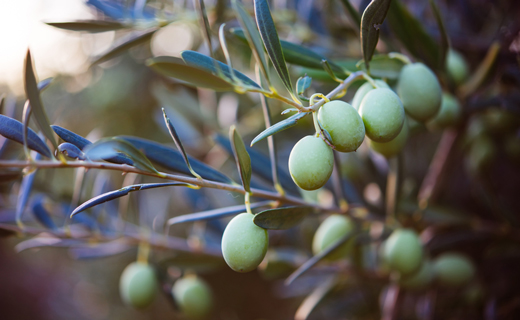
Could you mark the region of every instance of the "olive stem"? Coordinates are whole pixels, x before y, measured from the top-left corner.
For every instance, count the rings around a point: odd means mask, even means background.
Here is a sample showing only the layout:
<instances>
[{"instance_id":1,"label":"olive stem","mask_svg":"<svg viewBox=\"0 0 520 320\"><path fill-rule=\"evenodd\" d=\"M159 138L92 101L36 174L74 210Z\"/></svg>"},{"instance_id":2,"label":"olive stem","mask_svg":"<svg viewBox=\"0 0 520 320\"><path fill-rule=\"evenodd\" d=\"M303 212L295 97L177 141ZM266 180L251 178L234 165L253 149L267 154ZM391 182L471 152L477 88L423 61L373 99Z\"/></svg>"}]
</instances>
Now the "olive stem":
<instances>
[{"instance_id":1,"label":"olive stem","mask_svg":"<svg viewBox=\"0 0 520 320\"><path fill-rule=\"evenodd\" d=\"M397 223L396 214L396 208L398 192L398 179L400 168L398 157L394 157L389 160L389 170L387 178L386 195L386 202L385 200L386 207L386 211L387 223L390 225L394 225Z\"/></svg>"},{"instance_id":2,"label":"olive stem","mask_svg":"<svg viewBox=\"0 0 520 320\"><path fill-rule=\"evenodd\" d=\"M250 196L250 192L246 192L245 195L245 200L246 212L250 214L253 214L251 208Z\"/></svg>"}]
</instances>

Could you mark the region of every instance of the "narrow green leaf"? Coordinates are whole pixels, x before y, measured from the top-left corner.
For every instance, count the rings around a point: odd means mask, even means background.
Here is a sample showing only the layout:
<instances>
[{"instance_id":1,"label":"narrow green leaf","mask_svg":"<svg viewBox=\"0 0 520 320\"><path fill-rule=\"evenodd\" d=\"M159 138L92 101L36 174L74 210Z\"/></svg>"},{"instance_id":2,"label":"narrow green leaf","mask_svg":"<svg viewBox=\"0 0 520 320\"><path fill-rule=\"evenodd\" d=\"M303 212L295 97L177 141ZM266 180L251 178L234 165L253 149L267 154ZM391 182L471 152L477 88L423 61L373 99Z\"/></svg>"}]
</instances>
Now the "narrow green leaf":
<instances>
[{"instance_id":1,"label":"narrow green leaf","mask_svg":"<svg viewBox=\"0 0 520 320\"><path fill-rule=\"evenodd\" d=\"M17 142L23 145L23 124L17 120L11 118L0 114L0 134L9 139ZM52 158L52 153L49 148L39 137L31 128L28 128L27 137L27 145L30 149L34 150L43 155L49 158Z\"/></svg>"},{"instance_id":2,"label":"narrow green leaf","mask_svg":"<svg viewBox=\"0 0 520 320\"><path fill-rule=\"evenodd\" d=\"M188 156L176 131L174 127L163 108L162 110L164 119L170 134L173 139L175 143L175 144L181 153L184 159L184 160L190 171L195 177L200 178L201 178L201 176L195 172L191 166L189 161Z\"/></svg>"},{"instance_id":3,"label":"narrow green leaf","mask_svg":"<svg viewBox=\"0 0 520 320\"><path fill-rule=\"evenodd\" d=\"M487 51L486 55L479 65L475 71L466 81L459 89L459 92L462 97L466 97L477 90L491 73L492 70L501 48L500 42L497 40L491 44Z\"/></svg>"},{"instance_id":4,"label":"narrow green leaf","mask_svg":"<svg viewBox=\"0 0 520 320\"><path fill-rule=\"evenodd\" d=\"M250 183L252 171L251 160L243 141L240 135L236 130L235 126L232 126L229 133L232 144L233 151L235 158L240 174L243 186L245 191L250 192Z\"/></svg>"},{"instance_id":5,"label":"narrow green leaf","mask_svg":"<svg viewBox=\"0 0 520 320\"><path fill-rule=\"evenodd\" d=\"M203 28L202 32L211 57L213 57L213 52L211 38L211 29L203 0L195 0L195 3L196 7L199 17L199 19Z\"/></svg>"},{"instance_id":6,"label":"narrow green leaf","mask_svg":"<svg viewBox=\"0 0 520 320\"><path fill-rule=\"evenodd\" d=\"M260 34L253 19L247 12L242 4L239 0L232 0L232 5L242 29L242 34L245 36L254 56L262 71L262 73L267 80L268 85L269 83L269 77L267 61L265 55L263 45Z\"/></svg>"},{"instance_id":7,"label":"narrow green leaf","mask_svg":"<svg viewBox=\"0 0 520 320\"><path fill-rule=\"evenodd\" d=\"M363 56L368 70L369 68L369 63L374 53L379 37L379 29L387 14L391 1L392 0L372 0L363 13L361 20L361 44Z\"/></svg>"},{"instance_id":8,"label":"narrow green leaf","mask_svg":"<svg viewBox=\"0 0 520 320\"><path fill-rule=\"evenodd\" d=\"M307 215L311 214L315 210L311 207L305 206L299 206L297 207L286 207L266 210L259 213L255 215L253 221L256 225L265 229L280 230L285 230L293 227L299 224Z\"/></svg>"},{"instance_id":9,"label":"narrow green leaf","mask_svg":"<svg viewBox=\"0 0 520 320\"><path fill-rule=\"evenodd\" d=\"M296 85L297 89L297 94L300 96L302 96L307 89L311 86L312 80L313 79L306 75L304 77L300 77L297 81Z\"/></svg>"},{"instance_id":10,"label":"narrow green leaf","mask_svg":"<svg viewBox=\"0 0 520 320\"><path fill-rule=\"evenodd\" d=\"M25 60L24 77L24 82L25 92L28 99L31 105L35 120L40 128L47 139L49 139L56 149L58 145L54 136L54 132L50 126L50 122L46 113L43 106L40 95L40 91L38 88L38 84L35 71L33 65L30 50L28 50Z\"/></svg>"},{"instance_id":11,"label":"narrow green leaf","mask_svg":"<svg viewBox=\"0 0 520 320\"><path fill-rule=\"evenodd\" d=\"M323 68L331 78L332 79L333 79L337 82L342 82L342 79L338 78L334 73L334 72L331 67L329 62L325 59L321 61L321 64Z\"/></svg>"},{"instance_id":12,"label":"narrow green leaf","mask_svg":"<svg viewBox=\"0 0 520 320\"><path fill-rule=\"evenodd\" d=\"M151 39L153 35L160 28L152 28L152 29L145 31L134 32L125 37L121 39L113 46L104 53L97 57L92 63L92 65L107 61L125 52L131 48L136 46L147 42Z\"/></svg>"},{"instance_id":13,"label":"narrow green leaf","mask_svg":"<svg viewBox=\"0 0 520 320\"><path fill-rule=\"evenodd\" d=\"M410 54L419 59L424 61L427 65L436 70L438 70L438 64L440 60L439 55L439 47L435 41L425 30L421 22L412 15L411 13L401 1L397 0L393 0L388 13L388 23L393 33L405 47Z\"/></svg>"},{"instance_id":14,"label":"narrow green leaf","mask_svg":"<svg viewBox=\"0 0 520 320\"><path fill-rule=\"evenodd\" d=\"M174 57L164 56L160 56L147 60L146 64L155 71L166 76L172 77L182 81L192 86L212 89L216 91L232 91L234 86L227 81L210 72L196 67L186 65L186 64L182 59Z\"/></svg>"},{"instance_id":15,"label":"narrow green leaf","mask_svg":"<svg viewBox=\"0 0 520 320\"><path fill-rule=\"evenodd\" d=\"M391 79L398 79L400 72L402 68L405 64L402 60L395 58L391 57L386 54L380 54L378 55L374 55L370 63L370 67L369 74L375 77ZM357 65L357 68L360 70L367 71L365 62L364 60L360 60Z\"/></svg>"},{"instance_id":16,"label":"narrow green leaf","mask_svg":"<svg viewBox=\"0 0 520 320\"><path fill-rule=\"evenodd\" d=\"M45 24L58 28L73 31L84 31L92 33L111 31L121 29L126 26L116 21L96 20L75 20L77 21L63 22L45 22Z\"/></svg>"},{"instance_id":17,"label":"narrow green leaf","mask_svg":"<svg viewBox=\"0 0 520 320\"><path fill-rule=\"evenodd\" d=\"M347 11L354 22L357 26L360 26L361 24L361 18L358 11L354 8L350 2L350 0L340 0L347 10Z\"/></svg>"},{"instance_id":18,"label":"narrow green leaf","mask_svg":"<svg viewBox=\"0 0 520 320\"><path fill-rule=\"evenodd\" d=\"M439 58L438 67L440 71L445 67L445 62L448 50L450 46L449 41L449 37L443 21L441 13L439 9L435 0L429 0L435 18L440 31L440 35Z\"/></svg>"},{"instance_id":19,"label":"narrow green leaf","mask_svg":"<svg viewBox=\"0 0 520 320\"><path fill-rule=\"evenodd\" d=\"M99 160L112 157L118 155L119 152L123 153L133 160L135 167L144 171L156 173L158 172L153 166L146 156L129 142L119 138L105 138L85 147L84 152L88 158L95 160Z\"/></svg>"},{"instance_id":20,"label":"narrow green leaf","mask_svg":"<svg viewBox=\"0 0 520 320\"><path fill-rule=\"evenodd\" d=\"M275 124L268 128L263 131L252 140L251 145L252 146L259 141L267 137L282 131L286 129L295 125L298 121L310 113L306 112L304 113L298 113L290 117Z\"/></svg>"},{"instance_id":21,"label":"narrow green leaf","mask_svg":"<svg viewBox=\"0 0 520 320\"><path fill-rule=\"evenodd\" d=\"M268 55L274 67L289 93L293 94L293 89L289 74L280 42L271 14L267 0L255 0L254 2L255 16L258 28Z\"/></svg>"},{"instance_id":22,"label":"narrow green leaf","mask_svg":"<svg viewBox=\"0 0 520 320\"><path fill-rule=\"evenodd\" d=\"M187 65L198 68L205 71L217 76L219 75L218 71L215 66L217 63L219 67L221 72L227 78L228 82L232 80L230 68L225 64L212 58L200 53L195 51L187 50L181 53L182 58ZM244 85L253 87L261 90L261 87L247 76L237 70L233 70L235 75Z\"/></svg>"}]
</instances>

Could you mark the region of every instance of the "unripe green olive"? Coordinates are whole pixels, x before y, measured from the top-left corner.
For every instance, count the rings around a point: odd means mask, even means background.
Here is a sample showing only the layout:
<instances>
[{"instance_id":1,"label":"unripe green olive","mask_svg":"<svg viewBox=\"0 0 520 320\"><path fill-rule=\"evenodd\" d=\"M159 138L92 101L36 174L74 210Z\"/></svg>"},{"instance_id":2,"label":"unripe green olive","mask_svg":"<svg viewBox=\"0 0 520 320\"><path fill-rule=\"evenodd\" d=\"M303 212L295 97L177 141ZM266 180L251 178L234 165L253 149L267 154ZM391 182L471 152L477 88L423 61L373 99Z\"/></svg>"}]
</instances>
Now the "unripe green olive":
<instances>
[{"instance_id":1,"label":"unripe green olive","mask_svg":"<svg viewBox=\"0 0 520 320\"><path fill-rule=\"evenodd\" d=\"M365 130L363 121L355 109L349 104L339 100L338 100L325 103L318 111L318 119L322 127L329 133L336 150L342 152L349 152L356 151L363 141L365 136Z\"/></svg>"},{"instance_id":2,"label":"unripe green olive","mask_svg":"<svg viewBox=\"0 0 520 320\"><path fill-rule=\"evenodd\" d=\"M399 281L399 285L404 288L420 290L426 287L433 281L434 277L434 271L432 263L428 260L424 260L421 265L420 269L416 272L407 276L400 277Z\"/></svg>"},{"instance_id":3,"label":"unripe green olive","mask_svg":"<svg viewBox=\"0 0 520 320\"><path fill-rule=\"evenodd\" d=\"M400 132L404 122L405 115L402 102L399 98L392 90L384 88L380 88L369 91L365 96L361 103L359 111L365 126L366 135L372 140L378 142L387 142L395 138Z\"/></svg>"},{"instance_id":4,"label":"unripe green olive","mask_svg":"<svg viewBox=\"0 0 520 320\"><path fill-rule=\"evenodd\" d=\"M407 117L405 117L404 123L400 133L395 138L388 142L382 143L377 142L369 140L369 144L370 148L380 154L381 154L387 158L393 157L400 153L406 144L409 134L409 127Z\"/></svg>"},{"instance_id":5,"label":"unripe green olive","mask_svg":"<svg viewBox=\"0 0 520 320\"><path fill-rule=\"evenodd\" d=\"M247 213L243 213L234 217L227 226L223 234L221 247L223 256L229 267L235 271L244 273L254 270L262 261L267 251L268 245L268 235L267 230L260 227L254 224L253 219L254 215Z\"/></svg>"},{"instance_id":6,"label":"unripe green olive","mask_svg":"<svg viewBox=\"0 0 520 320\"><path fill-rule=\"evenodd\" d=\"M397 87L397 92L408 115L418 121L425 122L435 116L440 109L442 97L442 91L440 85L436 76L428 67L421 63L415 63L404 66L401 71Z\"/></svg>"},{"instance_id":7,"label":"unripe green olive","mask_svg":"<svg viewBox=\"0 0 520 320\"><path fill-rule=\"evenodd\" d=\"M473 277L475 273L475 268L472 262L464 255L452 252L450 253L445 253L436 258L433 263L436 278L440 284L448 286L460 286L470 281Z\"/></svg>"},{"instance_id":8,"label":"unripe green olive","mask_svg":"<svg viewBox=\"0 0 520 320\"><path fill-rule=\"evenodd\" d=\"M213 296L210 287L201 279L195 276L187 276L177 280L172 287L172 295L180 310L190 319L204 319L210 314L213 304Z\"/></svg>"},{"instance_id":9,"label":"unripe green olive","mask_svg":"<svg viewBox=\"0 0 520 320\"><path fill-rule=\"evenodd\" d=\"M354 224L351 219L343 215L336 214L332 214L322 222L316 231L313 239L312 248L313 252L315 255L326 249L335 243L343 237L353 232L354 228ZM346 257L351 250L354 243L351 238L335 250L327 258L332 261L341 259Z\"/></svg>"},{"instance_id":10,"label":"unripe green olive","mask_svg":"<svg viewBox=\"0 0 520 320\"><path fill-rule=\"evenodd\" d=\"M463 56L458 52L452 49L449 49L446 58L446 70L450 79L452 79L455 84L459 84L463 82L467 78L468 72L468 66Z\"/></svg>"},{"instance_id":11,"label":"unripe green olive","mask_svg":"<svg viewBox=\"0 0 520 320\"><path fill-rule=\"evenodd\" d=\"M133 262L125 268L121 276L119 286L121 298L126 304L136 308L144 308L151 304L154 300L156 295L158 285L153 268L148 263Z\"/></svg>"},{"instance_id":12,"label":"unripe green olive","mask_svg":"<svg viewBox=\"0 0 520 320\"><path fill-rule=\"evenodd\" d=\"M334 160L332 150L320 137L310 136L306 136L296 143L291 152L289 158L289 170L294 182L301 188L305 190L315 190L323 186L332 174Z\"/></svg>"},{"instance_id":13,"label":"unripe green olive","mask_svg":"<svg viewBox=\"0 0 520 320\"><path fill-rule=\"evenodd\" d=\"M386 241L383 252L384 258L391 270L397 271L402 275L410 274L418 270L422 262L423 252L421 241L415 231L408 229L399 229L394 231Z\"/></svg>"},{"instance_id":14,"label":"unripe green olive","mask_svg":"<svg viewBox=\"0 0 520 320\"><path fill-rule=\"evenodd\" d=\"M429 121L427 125L430 129L445 128L455 125L459 119L461 115L461 108L459 103L456 98L452 95L448 93L443 93L442 98L441 108L437 114L433 119Z\"/></svg>"},{"instance_id":15,"label":"unripe green olive","mask_svg":"<svg viewBox=\"0 0 520 320\"><path fill-rule=\"evenodd\" d=\"M363 99L368 92L374 89L375 89L370 82L365 83L359 87L354 96L352 102L352 106L357 110L359 110L360 105ZM382 80L375 80L376 85L381 88L386 88L390 89L390 88L387 83Z\"/></svg>"}]
</instances>

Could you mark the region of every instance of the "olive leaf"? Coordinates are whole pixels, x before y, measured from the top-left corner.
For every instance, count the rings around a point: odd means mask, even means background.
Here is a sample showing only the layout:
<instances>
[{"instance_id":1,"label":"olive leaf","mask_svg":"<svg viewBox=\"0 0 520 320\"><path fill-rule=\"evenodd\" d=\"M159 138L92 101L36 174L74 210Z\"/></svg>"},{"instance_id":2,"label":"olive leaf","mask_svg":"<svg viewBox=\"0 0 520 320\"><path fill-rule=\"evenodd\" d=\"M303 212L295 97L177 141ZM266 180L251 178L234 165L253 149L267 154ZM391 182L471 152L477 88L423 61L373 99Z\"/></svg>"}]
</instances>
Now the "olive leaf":
<instances>
[{"instance_id":1,"label":"olive leaf","mask_svg":"<svg viewBox=\"0 0 520 320\"><path fill-rule=\"evenodd\" d=\"M435 0L429 0L435 19L439 28L440 34L439 58L438 66L439 70L444 69L447 53L450 46L449 41L449 37L443 21L441 13L439 9Z\"/></svg>"},{"instance_id":2,"label":"olive leaf","mask_svg":"<svg viewBox=\"0 0 520 320\"><path fill-rule=\"evenodd\" d=\"M119 152L123 153L133 160L134 166L141 170L156 173L158 172L142 152L130 143L120 138L114 137L110 138L105 138L85 147L84 152L88 159L99 160L116 156Z\"/></svg>"},{"instance_id":3,"label":"olive leaf","mask_svg":"<svg viewBox=\"0 0 520 320\"><path fill-rule=\"evenodd\" d=\"M251 145L252 146L259 141L267 137L282 131L293 126L295 126L298 121L310 113L306 112L301 112L303 113L298 113L292 116L273 125L263 131L259 134L252 140Z\"/></svg>"},{"instance_id":4,"label":"olive leaf","mask_svg":"<svg viewBox=\"0 0 520 320\"><path fill-rule=\"evenodd\" d=\"M304 96L304 92L310 87L312 82L312 78L306 75L302 77L301 77L297 80L296 87L296 91L299 98L304 101L309 101L309 98L308 98Z\"/></svg>"},{"instance_id":5,"label":"olive leaf","mask_svg":"<svg viewBox=\"0 0 520 320\"><path fill-rule=\"evenodd\" d=\"M261 69L262 73L266 79L269 85L269 79L268 66L261 37L253 19L251 17L247 12L242 4L239 0L232 0L232 5L242 29L241 32L247 41L251 49L253 54Z\"/></svg>"},{"instance_id":6,"label":"olive leaf","mask_svg":"<svg viewBox=\"0 0 520 320\"><path fill-rule=\"evenodd\" d=\"M23 132L24 128L22 123L17 120L11 118L0 114L0 134L9 139L17 142L24 145L23 136ZM45 156L52 159L52 152L42 139L30 128L28 128L27 140L27 144L28 148L32 149Z\"/></svg>"},{"instance_id":7,"label":"olive leaf","mask_svg":"<svg viewBox=\"0 0 520 320\"><path fill-rule=\"evenodd\" d=\"M75 20L77 21L63 22L43 22L47 25L66 30L75 31L84 31L92 33L111 31L121 29L126 27L122 24L116 21L98 20Z\"/></svg>"},{"instance_id":8,"label":"olive leaf","mask_svg":"<svg viewBox=\"0 0 520 320\"><path fill-rule=\"evenodd\" d=\"M379 37L379 29L387 14L391 1L392 0L372 0L363 13L361 20L361 44L363 56L368 71L369 68L369 63L374 53Z\"/></svg>"},{"instance_id":9,"label":"olive leaf","mask_svg":"<svg viewBox=\"0 0 520 320\"><path fill-rule=\"evenodd\" d=\"M211 38L211 29L203 0L194 0L196 7L201 23L203 26L202 30L203 36L209 51L211 57L213 57L213 52Z\"/></svg>"},{"instance_id":10,"label":"olive leaf","mask_svg":"<svg viewBox=\"0 0 520 320\"><path fill-rule=\"evenodd\" d=\"M345 7L350 16L354 22L357 26L361 26L361 18L358 11L353 7L350 1L351 0L341 0L341 2Z\"/></svg>"},{"instance_id":11,"label":"olive leaf","mask_svg":"<svg viewBox=\"0 0 520 320\"><path fill-rule=\"evenodd\" d=\"M139 31L133 32L127 36L122 38L114 45L105 52L98 56L92 63L93 65L107 61L127 51L131 48L136 46L147 42L151 39L153 35L160 28L154 28L144 31Z\"/></svg>"},{"instance_id":12,"label":"olive leaf","mask_svg":"<svg viewBox=\"0 0 520 320\"><path fill-rule=\"evenodd\" d=\"M233 151L235 158L240 174L243 186L245 191L250 192L250 185L252 170L250 157L247 151L244 143L242 139L234 126L231 126L229 135L232 145Z\"/></svg>"},{"instance_id":13,"label":"olive leaf","mask_svg":"<svg viewBox=\"0 0 520 320\"><path fill-rule=\"evenodd\" d=\"M50 216L50 214L46 208L45 209L44 202L43 203L44 198L41 196L36 199L32 205L32 212L37 221L43 225L45 227L51 230L57 230L57 226L56 225Z\"/></svg>"},{"instance_id":14,"label":"olive leaf","mask_svg":"<svg viewBox=\"0 0 520 320\"><path fill-rule=\"evenodd\" d=\"M174 186L189 186L185 183L149 183L147 184L139 184L127 186L120 189L101 194L85 202L73 210L70 216L70 218L81 212L102 203L119 198L126 195L131 192L144 190L149 189L165 187Z\"/></svg>"},{"instance_id":15,"label":"olive leaf","mask_svg":"<svg viewBox=\"0 0 520 320\"><path fill-rule=\"evenodd\" d=\"M271 14L267 0L255 0L254 3L255 17L260 34L270 60L289 93L293 94L293 89L289 74L282 49L278 35Z\"/></svg>"},{"instance_id":16,"label":"olive leaf","mask_svg":"<svg viewBox=\"0 0 520 320\"><path fill-rule=\"evenodd\" d=\"M50 122L46 113L43 106L40 95L40 90L39 90L35 71L33 65L30 50L28 50L26 55L24 69L24 86L26 95L31 105L32 113L34 113L34 117L38 125L47 139L49 140L56 149L58 145L54 136L54 133L50 126Z\"/></svg>"},{"instance_id":17,"label":"olive leaf","mask_svg":"<svg viewBox=\"0 0 520 320\"><path fill-rule=\"evenodd\" d=\"M402 68L405 64L402 60L391 56L387 54L379 54L373 56L370 65L369 75L376 77L390 79L398 79L400 72ZM364 60L360 60L357 65L357 68L360 70L367 71L366 64Z\"/></svg>"},{"instance_id":18,"label":"olive leaf","mask_svg":"<svg viewBox=\"0 0 520 320\"><path fill-rule=\"evenodd\" d=\"M304 206L296 206L294 207L285 207L266 210L259 213L253 218L253 222L258 226L265 229L280 230L285 230L293 227L299 224L306 216L310 214L314 211L314 207Z\"/></svg>"}]
</instances>

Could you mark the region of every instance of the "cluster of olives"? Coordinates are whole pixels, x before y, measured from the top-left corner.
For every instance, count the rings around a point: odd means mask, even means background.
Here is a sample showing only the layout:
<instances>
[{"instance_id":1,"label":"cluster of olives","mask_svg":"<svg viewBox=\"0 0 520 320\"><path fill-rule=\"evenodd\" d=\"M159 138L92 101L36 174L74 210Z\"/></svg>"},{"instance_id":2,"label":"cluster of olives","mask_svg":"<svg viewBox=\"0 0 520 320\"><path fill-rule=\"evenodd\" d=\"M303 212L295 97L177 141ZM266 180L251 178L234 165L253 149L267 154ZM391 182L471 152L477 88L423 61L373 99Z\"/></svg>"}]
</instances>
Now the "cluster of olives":
<instances>
[{"instance_id":1,"label":"cluster of olives","mask_svg":"<svg viewBox=\"0 0 520 320\"><path fill-rule=\"evenodd\" d=\"M428 259L423 251L422 245L418 236L413 230L407 229L398 229L393 232L383 245L381 249L382 262L388 270L395 272L398 276L400 286L410 289L421 289L426 287L434 281L441 285L446 286L457 287L469 283L475 275L475 267L469 258L462 254L453 252L447 252L440 255L433 260Z\"/></svg>"},{"instance_id":2,"label":"cluster of olives","mask_svg":"<svg viewBox=\"0 0 520 320\"><path fill-rule=\"evenodd\" d=\"M159 287L154 269L148 263L138 262L133 262L126 267L121 275L119 288L121 297L124 303L135 308L140 309L148 307L155 299ZM211 290L206 282L194 275L189 275L176 280L172 288L171 293L175 301L177 306L186 317L193 320L204 319L210 314L213 304L213 296Z\"/></svg>"},{"instance_id":3,"label":"cluster of olives","mask_svg":"<svg viewBox=\"0 0 520 320\"><path fill-rule=\"evenodd\" d=\"M318 111L317 119L319 124L329 135L330 142L338 152L354 152L363 142L365 135L369 138L369 144L372 149L388 158L392 157L399 153L406 143L409 131L406 114L415 121L426 122L433 119L439 113L440 119L434 121L433 126L443 126L452 123L457 115L457 111L453 111L453 101L449 97L445 98L447 107L440 109L443 98L441 87L434 73L422 63L414 63L404 66L401 70L397 86L397 95L383 80L375 80L374 84L367 82L360 87L353 98L352 105L342 101L333 101L325 103ZM333 164L333 151L320 135L305 137L296 143L291 152L289 159L289 170L294 181L299 187L305 190L315 190L323 186L332 174Z\"/></svg>"}]
</instances>

